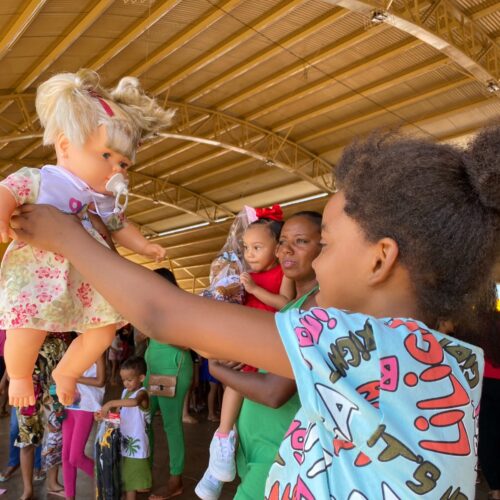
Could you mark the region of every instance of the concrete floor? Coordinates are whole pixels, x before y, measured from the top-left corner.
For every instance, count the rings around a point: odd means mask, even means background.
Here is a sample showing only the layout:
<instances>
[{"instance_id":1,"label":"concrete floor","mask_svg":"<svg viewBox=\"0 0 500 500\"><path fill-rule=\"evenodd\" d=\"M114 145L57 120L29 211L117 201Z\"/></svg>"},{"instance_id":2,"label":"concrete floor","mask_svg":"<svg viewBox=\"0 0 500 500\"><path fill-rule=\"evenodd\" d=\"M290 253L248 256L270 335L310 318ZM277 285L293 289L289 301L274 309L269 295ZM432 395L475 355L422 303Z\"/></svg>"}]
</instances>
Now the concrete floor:
<instances>
[{"instance_id":1,"label":"concrete floor","mask_svg":"<svg viewBox=\"0 0 500 500\"><path fill-rule=\"evenodd\" d=\"M207 421L202 416L198 424L185 424L186 446L186 462L184 478L184 494L175 498L181 500L195 500L194 487L203 474L208 460L208 449L210 438L218 425ZM165 438L161 425L161 418L157 414L153 420L157 445L155 456L155 464L153 472L154 486L153 491L155 492L166 484L168 472L168 455ZM2 497L8 500L18 499L22 491L20 472L16 472L12 479L5 483L0 483L0 488L8 489ZM4 467L8 459L8 418L1 418L0 423L0 469ZM94 499L93 485L89 478L79 472L77 483L77 499ZM42 483L35 486L35 494L37 499L57 499L55 495L47 495L44 483ZM233 498L237 485L237 481L230 484L225 485L221 499L226 500ZM476 500L487 500L487 487L483 479L478 486ZM93 433L87 448L87 454L91 456L93 443ZM147 499L147 495L139 495L139 499Z\"/></svg>"}]
</instances>

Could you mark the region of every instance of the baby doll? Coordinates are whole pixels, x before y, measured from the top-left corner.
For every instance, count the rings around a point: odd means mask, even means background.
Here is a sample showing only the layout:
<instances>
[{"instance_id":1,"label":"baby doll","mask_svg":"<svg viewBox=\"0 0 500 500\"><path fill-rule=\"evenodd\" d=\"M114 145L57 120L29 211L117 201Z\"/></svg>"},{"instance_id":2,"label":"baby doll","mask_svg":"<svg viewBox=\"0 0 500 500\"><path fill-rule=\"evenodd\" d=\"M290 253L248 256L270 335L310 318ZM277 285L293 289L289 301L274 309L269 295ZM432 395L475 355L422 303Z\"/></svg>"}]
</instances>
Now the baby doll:
<instances>
[{"instance_id":1,"label":"baby doll","mask_svg":"<svg viewBox=\"0 0 500 500\"><path fill-rule=\"evenodd\" d=\"M114 240L124 247L158 261L165 257L165 249L145 239L138 229L126 222L121 196L127 194L126 170L134 161L139 142L170 124L173 112L162 108L142 91L136 78L124 77L113 90L107 91L100 86L98 74L82 68L78 73L63 73L55 75L37 88L36 109L44 130L44 144L54 145L57 159L56 165L47 165L42 168L22 168L0 183L0 237L7 242L10 216L16 207L25 203L50 204L65 212L78 214L86 230L96 239L107 246L103 238L90 223L88 212L97 213L111 232ZM10 378L9 401L14 406L25 406L35 403L31 376L34 364L47 331L74 331L83 332L72 344L53 373L60 402L66 405L73 402L76 381L112 342L117 328L123 324L123 319L62 256L13 241L5 254L0 273L0 328L6 328L5 361Z\"/></svg>"}]
</instances>

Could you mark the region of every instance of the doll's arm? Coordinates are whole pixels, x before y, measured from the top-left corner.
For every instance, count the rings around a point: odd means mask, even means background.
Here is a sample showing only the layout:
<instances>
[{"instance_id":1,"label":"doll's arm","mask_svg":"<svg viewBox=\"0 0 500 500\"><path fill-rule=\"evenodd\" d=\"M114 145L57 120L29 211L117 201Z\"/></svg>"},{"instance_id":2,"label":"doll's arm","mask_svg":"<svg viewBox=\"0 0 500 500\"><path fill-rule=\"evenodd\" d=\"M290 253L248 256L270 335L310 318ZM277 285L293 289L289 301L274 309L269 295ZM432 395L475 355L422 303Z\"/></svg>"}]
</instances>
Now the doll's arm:
<instances>
[{"instance_id":1,"label":"doll's arm","mask_svg":"<svg viewBox=\"0 0 500 500\"><path fill-rule=\"evenodd\" d=\"M11 216L13 212L17 206L16 200L13 195L8 188L0 185L0 237L2 242L4 243L8 242L9 238L9 221Z\"/></svg>"},{"instance_id":2,"label":"doll's arm","mask_svg":"<svg viewBox=\"0 0 500 500\"><path fill-rule=\"evenodd\" d=\"M149 242L133 224L126 223L123 228L113 232L112 234L115 241L126 248L145 256L149 257L159 262L165 258L166 252L164 248L157 244Z\"/></svg>"}]
</instances>

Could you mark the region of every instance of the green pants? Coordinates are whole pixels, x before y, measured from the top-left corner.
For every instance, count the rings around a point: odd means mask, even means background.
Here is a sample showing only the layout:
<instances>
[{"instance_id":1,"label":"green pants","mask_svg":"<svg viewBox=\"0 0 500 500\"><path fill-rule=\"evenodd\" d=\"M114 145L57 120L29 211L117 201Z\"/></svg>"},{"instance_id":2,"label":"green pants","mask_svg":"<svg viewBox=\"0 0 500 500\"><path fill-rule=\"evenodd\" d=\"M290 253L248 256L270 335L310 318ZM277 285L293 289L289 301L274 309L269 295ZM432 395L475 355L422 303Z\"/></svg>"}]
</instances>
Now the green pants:
<instances>
[{"instance_id":1,"label":"green pants","mask_svg":"<svg viewBox=\"0 0 500 500\"><path fill-rule=\"evenodd\" d=\"M147 386L150 374L177 375L176 395L172 398L154 396L150 396L150 408L152 417L160 409L163 425L167 440L169 452L171 475L181 475L184 469L185 457L185 449L182 417L184 400L192 381L193 365L190 352L168 345L159 343L151 340L145 354L148 370L145 385ZM154 451L154 443L153 426L151 426L150 441L152 458Z\"/></svg>"}]
</instances>

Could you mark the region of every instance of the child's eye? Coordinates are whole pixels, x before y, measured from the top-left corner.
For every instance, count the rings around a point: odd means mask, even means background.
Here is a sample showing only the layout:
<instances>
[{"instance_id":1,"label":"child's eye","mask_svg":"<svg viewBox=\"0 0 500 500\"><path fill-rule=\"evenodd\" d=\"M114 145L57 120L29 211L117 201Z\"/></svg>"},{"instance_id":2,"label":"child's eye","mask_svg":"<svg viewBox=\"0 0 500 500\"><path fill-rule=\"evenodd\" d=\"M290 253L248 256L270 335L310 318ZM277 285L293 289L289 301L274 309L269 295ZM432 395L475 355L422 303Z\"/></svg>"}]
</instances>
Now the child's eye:
<instances>
[{"instance_id":1,"label":"child's eye","mask_svg":"<svg viewBox=\"0 0 500 500\"><path fill-rule=\"evenodd\" d=\"M105 159L109 159L111 156L112 155L108 152L106 152L102 154L102 157Z\"/></svg>"},{"instance_id":2,"label":"child's eye","mask_svg":"<svg viewBox=\"0 0 500 500\"><path fill-rule=\"evenodd\" d=\"M120 167L123 169L127 169L129 167L128 163L124 162L120 162Z\"/></svg>"},{"instance_id":3,"label":"child's eye","mask_svg":"<svg viewBox=\"0 0 500 500\"><path fill-rule=\"evenodd\" d=\"M297 239L297 244L302 245L307 243L307 240L303 239Z\"/></svg>"}]
</instances>

